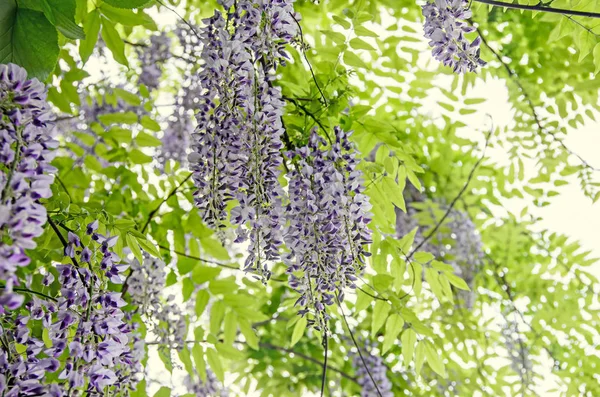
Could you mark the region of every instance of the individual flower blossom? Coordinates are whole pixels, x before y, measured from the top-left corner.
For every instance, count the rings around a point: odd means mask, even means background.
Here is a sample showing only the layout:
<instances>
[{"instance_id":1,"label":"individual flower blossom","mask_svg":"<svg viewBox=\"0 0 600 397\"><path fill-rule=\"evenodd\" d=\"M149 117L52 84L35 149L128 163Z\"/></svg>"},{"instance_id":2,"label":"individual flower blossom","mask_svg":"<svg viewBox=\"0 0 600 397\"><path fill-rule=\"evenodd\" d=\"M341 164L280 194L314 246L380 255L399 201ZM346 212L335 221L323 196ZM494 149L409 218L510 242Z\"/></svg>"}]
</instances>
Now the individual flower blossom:
<instances>
[{"instance_id":1,"label":"individual flower blossom","mask_svg":"<svg viewBox=\"0 0 600 397\"><path fill-rule=\"evenodd\" d=\"M162 139L161 138L162 144L159 149L158 158L159 163L164 167L169 160L174 160L182 166L187 166L187 150L190 145L190 137L194 130L194 126L191 118L185 111L183 114L175 115L168 120L167 127L164 131Z\"/></svg>"},{"instance_id":2,"label":"individual flower blossom","mask_svg":"<svg viewBox=\"0 0 600 397\"><path fill-rule=\"evenodd\" d=\"M150 90L158 88L161 76L162 76L161 64L165 62L170 56L170 51L171 39L167 36L165 32L161 32L161 34L150 36L150 45L146 47L137 47L138 51L138 56L140 60L142 69L139 78L139 83L144 85Z\"/></svg>"},{"instance_id":3,"label":"individual flower blossom","mask_svg":"<svg viewBox=\"0 0 600 397\"><path fill-rule=\"evenodd\" d=\"M201 379L197 373L194 374L196 379L192 379L189 375L185 376L183 383L189 393L198 397L228 397L229 395L228 391L218 380L215 374L210 369L206 369L206 383Z\"/></svg>"},{"instance_id":4,"label":"individual flower blossom","mask_svg":"<svg viewBox=\"0 0 600 397\"><path fill-rule=\"evenodd\" d=\"M351 352L352 363L358 383L361 387L361 397L372 397L376 396L393 397L392 388L392 384L387 376L387 368L381 357L370 352L371 348L370 344L366 342L366 347L361 350L360 354L357 352Z\"/></svg>"},{"instance_id":5,"label":"individual flower blossom","mask_svg":"<svg viewBox=\"0 0 600 397\"><path fill-rule=\"evenodd\" d=\"M468 71L475 72L479 66L483 66L487 63L480 59L480 50L481 38L477 37L472 43L465 38L465 34L475 32L475 28L463 21L469 19L472 14L468 7L468 0L428 0L422 9L425 20L424 29L425 37L430 40L429 45L433 48L432 53L435 59L439 60L446 66L452 67L454 72L463 73Z\"/></svg>"},{"instance_id":6,"label":"individual flower blossom","mask_svg":"<svg viewBox=\"0 0 600 397\"><path fill-rule=\"evenodd\" d=\"M3 306L11 310L18 308L23 301L22 297L15 295L12 288L18 284L15 274L17 268L28 265L30 261L25 251L36 247L35 238L41 236L47 217L46 210L39 200L49 198L53 194L50 188L56 170L50 163L54 156L54 150L59 143L53 138L54 134L52 120L53 116L46 100L46 88L36 79L27 79L27 72L19 66L12 64L0 65L0 279L6 283L0 295L0 311Z\"/></svg>"},{"instance_id":7,"label":"individual flower blossom","mask_svg":"<svg viewBox=\"0 0 600 397\"><path fill-rule=\"evenodd\" d=\"M315 315L318 328L324 328L329 317L326 312L326 306L334 304L336 294L341 301L346 287L355 288L356 275L364 269L364 257L369 255L364 247L371 242L371 233L367 226L370 221L370 205L367 197L363 193L362 173L357 167L356 152L352 151L347 133L335 127L335 140L330 149L323 148L326 142L313 131L306 146L289 154L295 156L296 168L290 172L288 191L290 202L285 210L289 225L283 237L290 252L284 259L291 287L301 294L296 303L304 308L299 311L302 316L311 311Z\"/></svg>"}]
</instances>

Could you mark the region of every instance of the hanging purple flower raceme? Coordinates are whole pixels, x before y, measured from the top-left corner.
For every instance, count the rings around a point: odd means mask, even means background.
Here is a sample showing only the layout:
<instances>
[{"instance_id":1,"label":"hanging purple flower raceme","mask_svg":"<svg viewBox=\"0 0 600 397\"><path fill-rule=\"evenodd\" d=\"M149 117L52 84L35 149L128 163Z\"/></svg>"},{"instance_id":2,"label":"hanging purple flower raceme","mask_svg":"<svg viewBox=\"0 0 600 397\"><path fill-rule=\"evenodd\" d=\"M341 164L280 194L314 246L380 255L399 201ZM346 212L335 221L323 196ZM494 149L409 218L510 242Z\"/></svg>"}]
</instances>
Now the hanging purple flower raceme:
<instances>
[{"instance_id":1,"label":"hanging purple flower raceme","mask_svg":"<svg viewBox=\"0 0 600 397\"><path fill-rule=\"evenodd\" d=\"M219 228L226 216L225 205L228 200L235 198L238 204L231 212L231 224L238 225L236 242L250 240L248 257L244 269L257 273L264 281L271 276L266 262L278 259L282 238L283 217L282 213L283 191L278 180L282 163L281 148L281 136L283 132L281 121L283 103L280 90L272 85L277 65L285 63L286 54L284 48L296 34L297 28L293 21L292 1L269 1L243 0L236 3L236 9L231 10L232 2L221 2L228 11L226 19L217 11L201 32L204 43L202 57L206 63L201 80L206 92L202 99L198 116L199 127L195 135L194 152L190 158L197 188L197 202L205 221L211 226Z\"/></svg>"},{"instance_id":2,"label":"hanging purple flower raceme","mask_svg":"<svg viewBox=\"0 0 600 397\"><path fill-rule=\"evenodd\" d=\"M0 280L5 281L5 287L0 294L0 310L17 308L23 303L23 297L13 293L13 287L18 283L15 273L18 267L29 265L30 260L24 251L36 247L35 238L41 235L47 218L46 210L39 200L51 197L52 193L50 186L53 182L53 174L57 171L50 163L54 156L54 150L59 143L53 138L52 114L46 100L46 88L36 79L27 80L27 72L17 64L0 65Z\"/></svg>"},{"instance_id":3,"label":"hanging purple flower raceme","mask_svg":"<svg viewBox=\"0 0 600 397\"><path fill-rule=\"evenodd\" d=\"M162 144L159 149L158 160L162 167L170 160L174 160L183 166L187 166L187 155L186 151L190 144L190 137L194 130L192 120L186 112L182 114L176 114L168 120L167 128L164 130L164 134L162 138Z\"/></svg>"},{"instance_id":4,"label":"hanging purple flower raceme","mask_svg":"<svg viewBox=\"0 0 600 397\"><path fill-rule=\"evenodd\" d=\"M356 375L357 381L361 387L361 397L372 397L376 396L393 397L392 388L392 384L387 376L387 368L380 356L371 354L369 343L367 343L366 349L361 349L362 359L358 352L351 352L352 364Z\"/></svg>"},{"instance_id":5,"label":"hanging purple flower raceme","mask_svg":"<svg viewBox=\"0 0 600 397\"><path fill-rule=\"evenodd\" d=\"M34 295L24 306L25 311L16 311L1 318L3 338L9 341L9 350L0 349L0 385L5 385L4 396L25 396L44 395L57 397L85 391L90 395L102 394L109 390L112 396L125 395L137 384L136 374L141 370L139 336L133 332L136 328L122 310L126 303L118 293L107 290L107 282L122 282L122 273L126 268L111 248L117 240L113 237L105 237L95 232L98 226L97 220L86 227L89 243L86 247L78 235L70 232L65 253L74 263L56 266L57 278L48 272L41 283L46 286L58 283L59 295L55 298L41 299ZM106 277L95 274L89 270L98 267L105 270ZM43 330L41 335L36 335L36 329ZM48 372L57 374L47 378Z\"/></svg>"},{"instance_id":6,"label":"hanging purple flower raceme","mask_svg":"<svg viewBox=\"0 0 600 397\"><path fill-rule=\"evenodd\" d=\"M164 31L160 34L154 35L150 37L150 45L146 47L138 47L138 56L140 60L142 71L139 77L139 83L144 84L149 90L157 89L159 85L162 74L161 64L168 60L171 54L170 51L171 40Z\"/></svg>"},{"instance_id":7,"label":"hanging purple flower raceme","mask_svg":"<svg viewBox=\"0 0 600 397\"><path fill-rule=\"evenodd\" d=\"M200 73L200 83L203 93L198 106L197 116L198 126L192 137L192 152L188 158L196 187L195 200L204 221L210 226L217 229L221 228L227 215L225 208L227 201L232 199L235 181L239 174L240 154L242 150L238 131L243 122L244 117L237 104L244 103L251 97L252 75L252 67L249 54L242 50L242 43L234 39L226 27L226 21L220 12L216 11L214 16L204 21L206 26L199 32L204 44L201 56L205 63Z\"/></svg>"},{"instance_id":8,"label":"hanging purple flower raceme","mask_svg":"<svg viewBox=\"0 0 600 397\"><path fill-rule=\"evenodd\" d=\"M157 338L160 348L170 348L180 349L184 347L187 331L186 317L175 300L174 296L168 296L165 301L161 296L166 284L165 263L159 259L153 258L146 254L142 265L135 259L131 264L131 276L129 277L127 290L131 297L131 303L139 308L135 312L145 316L153 333Z\"/></svg>"},{"instance_id":9,"label":"hanging purple flower raceme","mask_svg":"<svg viewBox=\"0 0 600 397\"><path fill-rule=\"evenodd\" d=\"M362 172L356 169L357 161L348 141L348 135L340 129L335 128L336 140L329 150L324 148L326 142L314 130L307 145L288 155L295 156L296 168L289 173L290 180L288 190L290 202L286 209L286 214L289 224L284 237L287 247L292 251L283 259L288 268L290 286L301 294L296 304L304 307L300 311L301 316L312 311L315 316L318 328L324 328L329 317L326 312L326 306L334 304L336 293L340 300L344 300L344 291L346 287L355 288L356 275L364 269L365 245L370 243L371 233L367 227L370 220L370 205L367 198L363 193Z\"/></svg>"},{"instance_id":10,"label":"hanging purple flower raceme","mask_svg":"<svg viewBox=\"0 0 600 397\"><path fill-rule=\"evenodd\" d=\"M284 106L280 90L272 85L277 66L284 63L287 57L284 48L297 33L297 25L292 22L293 7L292 2L284 1L243 1L238 3L236 13L242 13L235 37L246 45L246 51L252 54L253 76L252 98L244 104L245 128L241 129L245 158L240 167L241 173L235 195L239 205L232 210L231 223L238 226L236 242L241 242L250 239L249 254L245 263L245 269L258 274L264 281L270 278L270 271L266 262L279 259L279 248L282 244L283 214L283 191L278 180L283 159L280 153L283 146L281 138L284 131L281 120Z\"/></svg>"},{"instance_id":11,"label":"hanging purple flower raceme","mask_svg":"<svg viewBox=\"0 0 600 397\"><path fill-rule=\"evenodd\" d=\"M197 397L228 397L230 392L219 382L215 374L208 368L206 371L206 382L202 381L199 376L195 373L197 379L193 379L189 376L186 376L183 381L184 385L187 389L189 393L194 395Z\"/></svg>"},{"instance_id":12,"label":"hanging purple flower raceme","mask_svg":"<svg viewBox=\"0 0 600 397\"><path fill-rule=\"evenodd\" d=\"M473 42L469 42L464 35L476 31L474 27L468 25L464 20L470 18L472 14L469 8L467 0L430 0L421 8L425 19L424 29L425 37L430 40L429 44L433 49L432 53L435 59L441 61L444 65L452 67L454 72L463 73L468 71L475 72L479 66L483 66L487 63L480 59L480 50L481 38L477 37Z\"/></svg>"}]
</instances>

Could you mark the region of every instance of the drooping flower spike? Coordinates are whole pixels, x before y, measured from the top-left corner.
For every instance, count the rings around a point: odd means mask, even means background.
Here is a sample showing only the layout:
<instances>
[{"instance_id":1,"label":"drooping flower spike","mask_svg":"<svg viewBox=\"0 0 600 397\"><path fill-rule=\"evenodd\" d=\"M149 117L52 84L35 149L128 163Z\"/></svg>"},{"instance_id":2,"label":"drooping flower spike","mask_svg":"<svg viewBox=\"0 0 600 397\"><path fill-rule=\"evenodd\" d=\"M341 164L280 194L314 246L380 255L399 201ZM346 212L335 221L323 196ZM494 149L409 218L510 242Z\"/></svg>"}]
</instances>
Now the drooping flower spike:
<instances>
[{"instance_id":1,"label":"drooping flower spike","mask_svg":"<svg viewBox=\"0 0 600 397\"><path fill-rule=\"evenodd\" d=\"M467 0L428 0L426 4L421 8L425 18L424 31L425 37L430 40L429 45L433 48L432 53L435 59L439 60L446 66L451 66L456 73L475 72L479 66L483 66L487 63L480 58L480 50L481 38L477 37L472 43L465 38L465 34L473 32L477 29L464 22L472 16Z\"/></svg>"},{"instance_id":2,"label":"drooping flower spike","mask_svg":"<svg viewBox=\"0 0 600 397\"><path fill-rule=\"evenodd\" d=\"M234 10L229 2L221 2L227 11L227 19L219 11L205 21L206 27L200 31L204 46L201 56L206 65L201 73L200 85L204 88L197 115L198 127L193 137L192 152L189 159L197 189L196 202L207 225L219 230L228 215L225 209L228 201L235 199L238 205L231 211L231 223L238 226L236 242L250 240L248 257L244 269L257 273L264 281L271 276L267 262L278 259L282 238L283 217L282 212L283 192L278 180L283 159L280 152L282 148L281 137L283 131L281 120L283 105L280 90L272 85L277 66L284 63L287 56L283 47L297 34L291 1L270 1L242 0L237 2Z\"/></svg>"},{"instance_id":3,"label":"drooping flower spike","mask_svg":"<svg viewBox=\"0 0 600 397\"><path fill-rule=\"evenodd\" d=\"M18 282L15 273L18 267L27 266L31 261L24 250L37 247L34 239L43 233L43 227L47 219L46 210L39 200L51 197L52 193L50 187L56 170L50 163L54 156L54 150L59 143L53 138L52 114L46 100L46 87L36 79L27 79L27 72L17 64L0 65L0 279L5 283L5 287L0 293L0 310L5 307L12 311L23 303L23 297L13 293L13 288Z\"/></svg>"},{"instance_id":4,"label":"drooping flower spike","mask_svg":"<svg viewBox=\"0 0 600 397\"><path fill-rule=\"evenodd\" d=\"M289 174L290 180L288 190L290 204L286 207L286 216L289 223L284 235L285 243L291 252L283 259L288 268L290 286L302 295L295 304L303 307L298 314L314 313L318 328L324 328L329 317L326 311L326 306L334 304L336 295L343 301L345 288L355 288L356 274L364 270L364 257L369 255L364 247L371 242L371 232L367 226L370 221L368 198L363 194L362 172L356 168L358 161L345 132L335 127L335 143L326 149L326 142L314 130L307 145L288 154L297 165Z\"/></svg>"}]
</instances>

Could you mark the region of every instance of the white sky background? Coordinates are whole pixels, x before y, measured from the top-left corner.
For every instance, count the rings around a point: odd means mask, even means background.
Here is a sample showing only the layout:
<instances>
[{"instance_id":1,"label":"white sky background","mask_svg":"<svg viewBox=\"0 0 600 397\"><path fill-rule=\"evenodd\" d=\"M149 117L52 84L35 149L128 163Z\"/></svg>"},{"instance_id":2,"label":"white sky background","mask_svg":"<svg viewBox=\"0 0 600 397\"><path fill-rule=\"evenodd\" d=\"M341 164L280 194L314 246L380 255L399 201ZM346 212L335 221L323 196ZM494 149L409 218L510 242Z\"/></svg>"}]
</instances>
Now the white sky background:
<instances>
[{"instance_id":1,"label":"white sky background","mask_svg":"<svg viewBox=\"0 0 600 397\"><path fill-rule=\"evenodd\" d=\"M584 249L592 251L592 256L600 257L600 248L597 244L600 240L600 202L594 206L589 199L583 195L575 178L571 178L571 184L558 188L560 195L552 198L549 206L542 208L529 207L532 214L543 218L537 227L563 233L581 242ZM486 102L478 106L478 112L469 116L460 116L468 126L463 132L466 138L479 139L482 147L484 139L480 131L488 129L489 119L486 114L491 116L495 125L504 126L509 125L513 118L504 81L491 79L486 82L480 81L468 93L469 98L487 98ZM600 146L600 123L592 123L586 118L588 124L576 130L570 130L565 140L566 145L585 159L593 166L600 167L600 157L598 153ZM94 78L101 76L100 71L115 76L119 75L119 69L113 65L98 64L92 57L86 68ZM153 354L150 360L151 374L150 378L161 381L165 385L170 385L164 374L163 365L159 361L157 356ZM160 13L150 10L151 14L160 26L175 25L178 19L174 14L166 10ZM517 214L531 202L527 199L504 200L503 204L513 213ZM441 94L437 96L433 95L426 100L431 101L431 106L424 107L425 111L433 116L440 115L442 108L435 102L444 98ZM491 149L487 154L491 160L501 165L506 165L508 158L500 149ZM600 263L587 269L600 279ZM424 51L422 63L425 68L430 56L429 51ZM530 168L525 173L531 175L536 171L531 162L524 164ZM386 34L390 32L384 32L372 25L368 28ZM151 387L150 395L160 387L156 384ZM170 97L163 100L159 99L156 103L169 103ZM177 386L180 376L175 376L171 379ZM387 27L391 21L387 20L383 25ZM169 109L160 109L168 115ZM543 396L551 396L546 391ZM441 79L448 78L442 75Z\"/></svg>"}]
</instances>

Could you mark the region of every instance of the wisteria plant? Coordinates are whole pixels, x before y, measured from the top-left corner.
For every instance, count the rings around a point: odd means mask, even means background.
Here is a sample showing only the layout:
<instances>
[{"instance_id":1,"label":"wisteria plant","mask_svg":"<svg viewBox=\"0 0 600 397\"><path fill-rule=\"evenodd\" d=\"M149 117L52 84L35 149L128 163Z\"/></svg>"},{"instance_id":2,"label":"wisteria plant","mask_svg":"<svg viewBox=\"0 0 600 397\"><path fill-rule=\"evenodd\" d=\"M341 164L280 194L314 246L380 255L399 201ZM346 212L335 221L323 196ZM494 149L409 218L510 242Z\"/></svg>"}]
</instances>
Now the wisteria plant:
<instances>
[{"instance_id":1,"label":"wisteria plant","mask_svg":"<svg viewBox=\"0 0 600 397\"><path fill-rule=\"evenodd\" d=\"M541 216L567 188L592 203L600 198L598 165L574 149L564 136L594 121L600 111L595 75L600 69L600 32L592 20L600 16L600 4L582 1L514 2L490 0L358 1L259 0L81 0L4 0L0 7L0 397L112 396L116 397L223 396L600 396L598 341L598 264L587 244L548 228Z\"/></svg>"}]
</instances>

